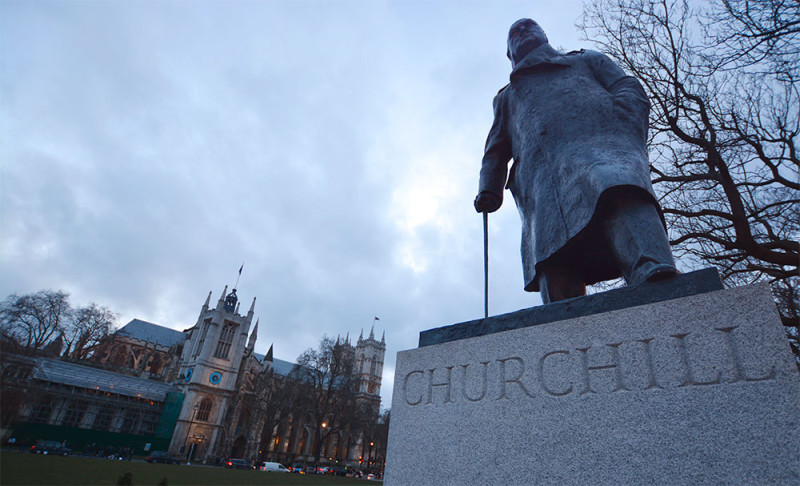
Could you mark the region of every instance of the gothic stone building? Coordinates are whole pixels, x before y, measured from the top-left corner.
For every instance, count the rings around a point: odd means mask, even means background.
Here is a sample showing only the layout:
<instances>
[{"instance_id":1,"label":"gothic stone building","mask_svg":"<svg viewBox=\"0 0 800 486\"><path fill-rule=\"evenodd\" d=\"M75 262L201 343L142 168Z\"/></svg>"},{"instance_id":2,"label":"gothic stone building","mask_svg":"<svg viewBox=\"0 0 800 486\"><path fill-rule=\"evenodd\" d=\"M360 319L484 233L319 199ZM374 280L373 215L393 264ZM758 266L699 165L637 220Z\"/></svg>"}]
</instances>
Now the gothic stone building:
<instances>
[{"instance_id":1,"label":"gothic stone building","mask_svg":"<svg viewBox=\"0 0 800 486\"><path fill-rule=\"evenodd\" d=\"M313 430L301 412L291 414L270 433L264 432L265 420L257 407L252 407L257 377L269 374L279 380L289 374L296 365L273 357L272 347L264 356L254 351L259 321L253 324L255 297L246 314L240 314L236 289L228 292L227 286L214 307L209 293L194 326L182 332L135 319L101 343L90 358L91 366L52 358L21 358L10 369L25 383L28 397L16 413L15 433L37 434L39 438L69 438L69 442L113 443L140 451L146 448L165 449L198 462L215 462L224 457L238 457L254 461L277 459L287 462L306 461L314 456ZM354 346L347 338L343 343L353 356L358 389L356 399L378 410L386 339L376 340L372 330L368 338L360 337ZM323 455L351 465L356 464L363 447L360 437L343 437L344 432L323 444Z\"/></svg>"}]
</instances>

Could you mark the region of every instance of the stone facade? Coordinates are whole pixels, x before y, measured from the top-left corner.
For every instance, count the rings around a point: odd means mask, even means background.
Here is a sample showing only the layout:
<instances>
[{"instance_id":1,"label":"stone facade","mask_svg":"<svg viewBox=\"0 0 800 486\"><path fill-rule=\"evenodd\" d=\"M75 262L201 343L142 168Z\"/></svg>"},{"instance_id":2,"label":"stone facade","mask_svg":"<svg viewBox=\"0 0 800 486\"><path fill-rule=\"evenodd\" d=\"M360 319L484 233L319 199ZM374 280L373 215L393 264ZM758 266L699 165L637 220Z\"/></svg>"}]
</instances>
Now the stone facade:
<instances>
[{"instance_id":1,"label":"stone facade","mask_svg":"<svg viewBox=\"0 0 800 486\"><path fill-rule=\"evenodd\" d=\"M287 463L312 459L315 444L309 417L301 411L285 414L271 430L266 430L265 405L259 401L272 399L274 395L264 394L264 386L279 390L296 364L273 357L272 347L265 356L255 352L259 321L254 322L255 297L246 314L240 314L238 295L226 287L213 307L210 292L193 326L181 332L135 319L99 344L85 363L68 363L52 358L25 359L28 367L26 383L34 392L30 396L41 395L38 400L27 399L17 412L17 421L89 429L103 429L106 433L155 434L158 426L168 422L172 428L163 433L169 451L195 462L214 464L227 457L244 458L254 462L277 458ZM357 401L371 405L377 414L380 403L380 389L386 339L376 340L372 329L368 338L360 337L354 346L348 338L340 342L356 362L358 385ZM357 431L343 431L322 444L323 455L350 465L358 464L363 442ZM94 385L98 380L108 382L102 391ZM109 407L109 401L126 404L121 408ZM137 389L148 388L148 396L143 398ZM113 390L115 381L130 385ZM50 368L62 370L62 374L46 373ZM174 416L165 418L167 411Z\"/></svg>"}]
</instances>

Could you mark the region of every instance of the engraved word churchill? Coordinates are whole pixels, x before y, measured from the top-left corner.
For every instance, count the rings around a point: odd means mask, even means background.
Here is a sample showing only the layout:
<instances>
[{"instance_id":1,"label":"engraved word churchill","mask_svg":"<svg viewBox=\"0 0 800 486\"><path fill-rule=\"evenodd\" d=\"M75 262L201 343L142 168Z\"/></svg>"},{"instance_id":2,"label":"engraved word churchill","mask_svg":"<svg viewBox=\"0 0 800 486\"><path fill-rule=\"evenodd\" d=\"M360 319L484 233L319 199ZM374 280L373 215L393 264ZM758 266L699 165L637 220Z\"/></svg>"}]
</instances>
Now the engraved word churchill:
<instances>
[{"instance_id":1,"label":"engraved word churchill","mask_svg":"<svg viewBox=\"0 0 800 486\"><path fill-rule=\"evenodd\" d=\"M407 372L402 379L402 401L408 406L441 405L454 402L475 403L487 400L528 400L544 397L559 398L601 394L749 383L775 379L775 365L765 369L749 369L741 352L747 341L737 337L739 326L717 327L712 331L679 333L627 341L577 346L568 348L547 350L533 355L514 355L464 364L460 363L427 369L417 369Z\"/></svg>"}]
</instances>

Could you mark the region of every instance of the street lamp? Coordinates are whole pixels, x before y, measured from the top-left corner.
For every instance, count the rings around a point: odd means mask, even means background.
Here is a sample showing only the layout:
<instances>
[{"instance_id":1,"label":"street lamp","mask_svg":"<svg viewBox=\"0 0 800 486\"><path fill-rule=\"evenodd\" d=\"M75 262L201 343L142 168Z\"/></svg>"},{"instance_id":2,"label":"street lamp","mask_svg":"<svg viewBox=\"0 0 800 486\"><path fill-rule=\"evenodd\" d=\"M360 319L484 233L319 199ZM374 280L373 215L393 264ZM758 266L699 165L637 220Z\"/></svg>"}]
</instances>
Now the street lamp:
<instances>
[{"instance_id":1,"label":"street lamp","mask_svg":"<svg viewBox=\"0 0 800 486\"><path fill-rule=\"evenodd\" d=\"M190 431L196 414L199 407L199 403L195 403L193 407L193 412L189 427L188 426L185 441L184 450L186 449L186 445L188 441ZM191 447L187 456L187 465L191 465L190 461L194 447L194 441Z\"/></svg>"}]
</instances>

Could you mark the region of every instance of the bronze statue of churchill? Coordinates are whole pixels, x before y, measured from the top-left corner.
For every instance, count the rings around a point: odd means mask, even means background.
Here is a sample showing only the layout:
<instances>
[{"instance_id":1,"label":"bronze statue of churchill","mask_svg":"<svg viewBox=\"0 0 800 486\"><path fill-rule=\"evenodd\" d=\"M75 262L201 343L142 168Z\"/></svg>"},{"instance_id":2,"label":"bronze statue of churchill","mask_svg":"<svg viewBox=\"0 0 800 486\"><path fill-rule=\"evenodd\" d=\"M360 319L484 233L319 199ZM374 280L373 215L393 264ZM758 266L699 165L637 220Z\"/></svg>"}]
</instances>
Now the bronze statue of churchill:
<instances>
[{"instance_id":1,"label":"bronze statue of churchill","mask_svg":"<svg viewBox=\"0 0 800 486\"><path fill-rule=\"evenodd\" d=\"M494 212L502 205L504 187L510 189L518 208L522 223L522 254L525 291L542 291L542 300L547 303L585 294L585 285L622 276L630 284L669 278L677 274L669 246L662 214L652 189L646 148L649 102L639 82L626 74L604 54L588 50L560 53L550 46L541 27L530 18L514 22L509 32L507 54L513 65L509 83L494 98L494 121L487 139L475 207L478 212Z\"/></svg>"}]
</instances>

